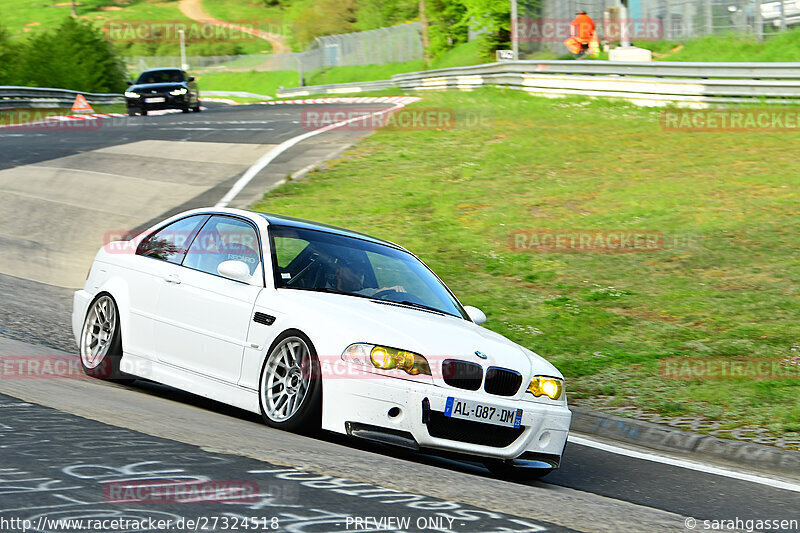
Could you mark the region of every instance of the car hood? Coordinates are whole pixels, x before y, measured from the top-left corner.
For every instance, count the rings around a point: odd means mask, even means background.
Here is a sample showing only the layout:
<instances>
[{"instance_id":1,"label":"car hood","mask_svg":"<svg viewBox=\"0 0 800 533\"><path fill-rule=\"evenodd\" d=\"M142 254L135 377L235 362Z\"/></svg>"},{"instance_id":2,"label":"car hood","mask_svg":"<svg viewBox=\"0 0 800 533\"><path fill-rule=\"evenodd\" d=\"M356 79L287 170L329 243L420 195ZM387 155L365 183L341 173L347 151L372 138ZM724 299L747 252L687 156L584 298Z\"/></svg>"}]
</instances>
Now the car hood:
<instances>
[{"instance_id":1,"label":"car hood","mask_svg":"<svg viewBox=\"0 0 800 533\"><path fill-rule=\"evenodd\" d=\"M299 290L278 289L281 310L288 316L304 316L305 328L319 331L321 338L338 339L322 348L328 356L339 356L347 345L358 342L377 344L422 354L432 362L447 359L457 359L478 363L485 368L495 366L518 370L526 380L535 375L563 376L554 366L543 358L498 334L464 319L401 306L383 304L367 298ZM479 357L476 352L483 354L486 358Z\"/></svg>"},{"instance_id":2,"label":"car hood","mask_svg":"<svg viewBox=\"0 0 800 533\"><path fill-rule=\"evenodd\" d=\"M134 92L146 92L150 91L163 92L176 89L187 88L187 83L171 82L169 83L136 84L129 87L127 91Z\"/></svg>"}]
</instances>

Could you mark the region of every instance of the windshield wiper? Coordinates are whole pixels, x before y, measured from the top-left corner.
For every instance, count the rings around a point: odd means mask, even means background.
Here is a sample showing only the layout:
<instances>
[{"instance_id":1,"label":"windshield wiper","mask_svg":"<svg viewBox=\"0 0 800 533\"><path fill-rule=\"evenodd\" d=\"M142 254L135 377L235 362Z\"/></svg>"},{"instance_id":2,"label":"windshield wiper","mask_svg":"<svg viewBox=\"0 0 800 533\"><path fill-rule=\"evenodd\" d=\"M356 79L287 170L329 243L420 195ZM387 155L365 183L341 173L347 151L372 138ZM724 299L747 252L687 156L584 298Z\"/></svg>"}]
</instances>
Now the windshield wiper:
<instances>
[{"instance_id":1,"label":"windshield wiper","mask_svg":"<svg viewBox=\"0 0 800 533\"><path fill-rule=\"evenodd\" d=\"M413 302L406 300L401 301L397 301L385 300L391 303L396 303L412 307L426 310L441 314L448 314L441 310L436 308L415 302Z\"/></svg>"}]
</instances>

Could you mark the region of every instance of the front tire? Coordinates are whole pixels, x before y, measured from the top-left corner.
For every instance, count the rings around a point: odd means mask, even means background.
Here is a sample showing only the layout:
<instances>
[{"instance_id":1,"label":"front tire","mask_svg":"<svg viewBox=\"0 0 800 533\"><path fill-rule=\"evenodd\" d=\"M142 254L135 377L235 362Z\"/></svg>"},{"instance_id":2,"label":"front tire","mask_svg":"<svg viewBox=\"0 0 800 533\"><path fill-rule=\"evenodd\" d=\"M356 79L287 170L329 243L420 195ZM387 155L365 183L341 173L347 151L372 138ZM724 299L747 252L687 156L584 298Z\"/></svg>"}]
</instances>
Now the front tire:
<instances>
[{"instance_id":1,"label":"front tire","mask_svg":"<svg viewBox=\"0 0 800 533\"><path fill-rule=\"evenodd\" d=\"M262 416L266 424L272 427L300 433L313 433L321 428L322 386L319 360L315 349L309 338L298 330L288 330L280 335L273 343L263 364L259 381L259 400Z\"/></svg>"},{"instance_id":2,"label":"front tire","mask_svg":"<svg viewBox=\"0 0 800 533\"><path fill-rule=\"evenodd\" d=\"M92 377L122 383L129 383L135 380L131 375L121 372L120 363L122 356L122 349L121 332L118 308L113 298L105 293L98 296L89 307L82 330L80 340L80 358L82 368L85 374Z\"/></svg>"}]
</instances>

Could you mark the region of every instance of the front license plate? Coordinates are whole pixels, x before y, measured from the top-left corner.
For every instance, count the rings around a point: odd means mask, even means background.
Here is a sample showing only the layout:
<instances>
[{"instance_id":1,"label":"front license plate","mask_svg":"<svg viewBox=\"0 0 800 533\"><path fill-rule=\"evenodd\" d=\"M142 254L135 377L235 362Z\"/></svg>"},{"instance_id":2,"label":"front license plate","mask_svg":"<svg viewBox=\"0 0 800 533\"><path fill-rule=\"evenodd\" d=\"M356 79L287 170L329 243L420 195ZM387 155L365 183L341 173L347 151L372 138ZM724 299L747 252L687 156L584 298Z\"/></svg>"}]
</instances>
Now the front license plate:
<instances>
[{"instance_id":1,"label":"front license plate","mask_svg":"<svg viewBox=\"0 0 800 533\"><path fill-rule=\"evenodd\" d=\"M463 419L510 427L520 428L523 410L506 408L495 406L474 401L457 399L453 397L448 397L445 408L444 415L448 417Z\"/></svg>"},{"instance_id":2,"label":"front license plate","mask_svg":"<svg viewBox=\"0 0 800 533\"><path fill-rule=\"evenodd\" d=\"M149 98L145 98L145 102L148 103L161 103L165 102L165 98L163 97L153 97Z\"/></svg>"}]
</instances>

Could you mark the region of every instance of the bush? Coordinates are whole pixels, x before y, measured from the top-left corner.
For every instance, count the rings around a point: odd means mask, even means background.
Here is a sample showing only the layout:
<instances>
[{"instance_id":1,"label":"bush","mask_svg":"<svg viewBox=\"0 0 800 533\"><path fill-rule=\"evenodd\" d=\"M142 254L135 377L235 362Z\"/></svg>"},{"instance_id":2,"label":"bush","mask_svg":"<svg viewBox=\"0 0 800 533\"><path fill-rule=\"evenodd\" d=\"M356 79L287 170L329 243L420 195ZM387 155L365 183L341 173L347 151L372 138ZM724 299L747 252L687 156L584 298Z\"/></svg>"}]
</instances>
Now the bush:
<instances>
[{"instance_id":1,"label":"bush","mask_svg":"<svg viewBox=\"0 0 800 533\"><path fill-rule=\"evenodd\" d=\"M7 32L4 28L0 28L0 85L14 85L17 81L17 76L16 67L17 63L16 59L19 53L16 44L12 42Z\"/></svg>"},{"instance_id":2,"label":"bush","mask_svg":"<svg viewBox=\"0 0 800 533\"><path fill-rule=\"evenodd\" d=\"M31 86L60 88L92 92L123 92L126 76L124 66L101 31L89 23L68 17L58 28L51 32L38 33L25 42L12 45L16 65L10 79L13 84ZM0 57L3 53L3 40L0 36ZM0 76L4 75L0 66ZM3 65L8 63L2 60Z\"/></svg>"}]
</instances>

